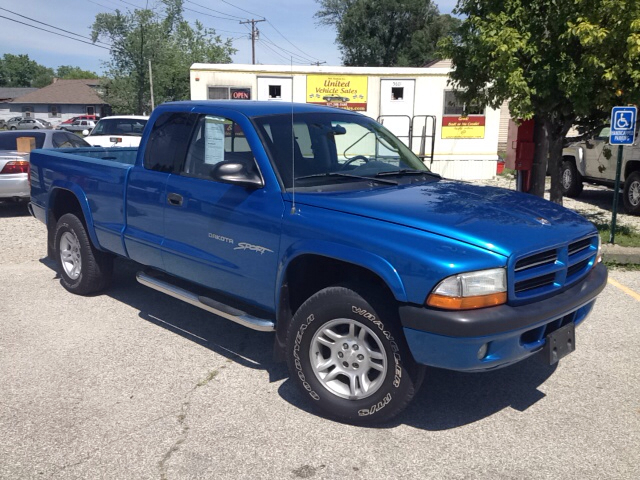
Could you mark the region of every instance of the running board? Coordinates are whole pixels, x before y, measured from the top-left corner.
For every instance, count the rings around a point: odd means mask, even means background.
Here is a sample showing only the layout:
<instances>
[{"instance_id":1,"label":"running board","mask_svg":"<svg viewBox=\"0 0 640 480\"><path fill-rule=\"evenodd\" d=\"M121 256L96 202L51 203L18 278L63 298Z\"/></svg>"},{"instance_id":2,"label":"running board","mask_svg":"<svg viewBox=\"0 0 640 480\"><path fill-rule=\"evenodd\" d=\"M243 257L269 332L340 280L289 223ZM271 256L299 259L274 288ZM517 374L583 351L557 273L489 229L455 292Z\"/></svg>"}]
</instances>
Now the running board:
<instances>
[{"instance_id":1,"label":"running board","mask_svg":"<svg viewBox=\"0 0 640 480\"><path fill-rule=\"evenodd\" d=\"M258 318L207 297L197 295L191 292L161 280L153 276L143 272L138 272L136 276L138 282L144 285L190 304L214 314L254 330L266 332L274 331L275 327L273 322L266 319Z\"/></svg>"}]
</instances>

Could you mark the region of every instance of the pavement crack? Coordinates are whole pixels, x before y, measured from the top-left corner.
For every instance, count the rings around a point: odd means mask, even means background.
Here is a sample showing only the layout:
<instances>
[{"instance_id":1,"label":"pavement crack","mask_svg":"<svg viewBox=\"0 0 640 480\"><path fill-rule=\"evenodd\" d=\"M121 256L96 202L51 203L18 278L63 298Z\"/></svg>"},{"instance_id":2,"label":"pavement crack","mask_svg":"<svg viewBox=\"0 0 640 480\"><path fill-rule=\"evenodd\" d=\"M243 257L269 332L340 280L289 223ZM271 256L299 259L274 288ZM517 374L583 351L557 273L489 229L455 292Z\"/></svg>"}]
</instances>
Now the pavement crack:
<instances>
[{"instance_id":1,"label":"pavement crack","mask_svg":"<svg viewBox=\"0 0 640 480\"><path fill-rule=\"evenodd\" d=\"M187 392L185 400L181 405L180 412L177 416L178 423L181 429L177 439L171 446L158 463L161 480L168 480L167 472L168 468L168 464L174 453L178 451L181 445L187 440L190 428L187 422L189 411L191 407L191 400L192 396L196 390L209 384L219 373L219 369L215 368L207 373L207 375L196 384L192 389ZM219 368L225 368L224 366Z\"/></svg>"}]
</instances>

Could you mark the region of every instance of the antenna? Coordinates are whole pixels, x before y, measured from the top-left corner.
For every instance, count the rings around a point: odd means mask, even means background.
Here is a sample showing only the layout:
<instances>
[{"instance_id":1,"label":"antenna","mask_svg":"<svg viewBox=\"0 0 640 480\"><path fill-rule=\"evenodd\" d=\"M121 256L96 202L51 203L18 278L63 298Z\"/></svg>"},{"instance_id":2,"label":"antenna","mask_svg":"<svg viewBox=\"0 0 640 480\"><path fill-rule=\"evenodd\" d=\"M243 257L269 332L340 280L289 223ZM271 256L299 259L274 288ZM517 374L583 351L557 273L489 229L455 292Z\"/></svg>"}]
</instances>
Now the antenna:
<instances>
[{"instance_id":1,"label":"antenna","mask_svg":"<svg viewBox=\"0 0 640 480\"><path fill-rule=\"evenodd\" d=\"M291 214L295 214L296 210L295 197L295 148L294 119L293 91L293 60L290 56L290 61L291 81L292 79L291 88L291 143L292 165L292 203Z\"/></svg>"}]
</instances>

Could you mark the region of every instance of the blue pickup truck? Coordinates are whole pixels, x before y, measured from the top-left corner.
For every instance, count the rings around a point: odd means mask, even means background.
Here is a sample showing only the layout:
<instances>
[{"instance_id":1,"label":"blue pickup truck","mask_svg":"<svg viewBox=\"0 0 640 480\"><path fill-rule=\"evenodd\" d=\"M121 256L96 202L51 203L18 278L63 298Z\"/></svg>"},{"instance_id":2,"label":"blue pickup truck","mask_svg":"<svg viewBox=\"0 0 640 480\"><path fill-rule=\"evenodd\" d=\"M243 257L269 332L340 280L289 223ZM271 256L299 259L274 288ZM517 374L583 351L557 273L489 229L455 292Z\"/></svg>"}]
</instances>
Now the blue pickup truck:
<instances>
[{"instance_id":1,"label":"blue pickup truck","mask_svg":"<svg viewBox=\"0 0 640 480\"><path fill-rule=\"evenodd\" d=\"M406 407L422 382L426 365L461 371L485 371L506 366L537 354L551 365L575 349L575 327L587 317L608 277L600 258L600 239L594 226L576 213L534 196L444 179L430 171L414 154L382 126L362 114L321 106L264 102L202 101L166 103L155 109L145 129L139 148L96 148L67 151L34 151L31 155L31 213L48 226L48 252L59 264L62 285L73 294L90 294L108 287L115 256L131 259L145 267L136 276L140 283L258 331L274 332L275 356L287 361L291 377L303 395L327 416L346 422L367 425L386 421Z\"/></svg>"}]
</instances>

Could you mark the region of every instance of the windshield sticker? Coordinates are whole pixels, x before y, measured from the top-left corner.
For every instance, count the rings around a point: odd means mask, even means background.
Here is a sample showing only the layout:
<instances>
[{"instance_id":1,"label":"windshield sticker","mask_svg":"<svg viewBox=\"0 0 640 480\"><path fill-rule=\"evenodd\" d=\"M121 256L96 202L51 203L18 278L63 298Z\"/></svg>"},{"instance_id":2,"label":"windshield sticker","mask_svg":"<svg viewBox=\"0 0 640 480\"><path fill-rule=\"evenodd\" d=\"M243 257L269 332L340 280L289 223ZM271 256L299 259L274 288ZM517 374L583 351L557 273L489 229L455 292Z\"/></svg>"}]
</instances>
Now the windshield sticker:
<instances>
[{"instance_id":1,"label":"windshield sticker","mask_svg":"<svg viewBox=\"0 0 640 480\"><path fill-rule=\"evenodd\" d=\"M207 116L205 120L205 164L215 164L224 161L225 119L223 119Z\"/></svg>"}]
</instances>

